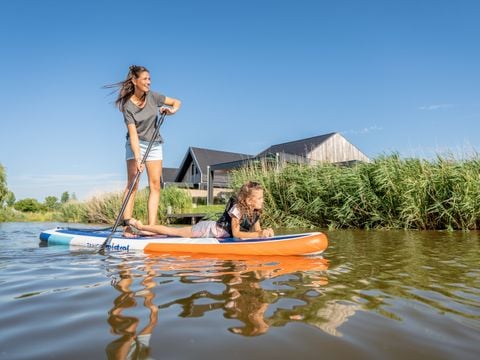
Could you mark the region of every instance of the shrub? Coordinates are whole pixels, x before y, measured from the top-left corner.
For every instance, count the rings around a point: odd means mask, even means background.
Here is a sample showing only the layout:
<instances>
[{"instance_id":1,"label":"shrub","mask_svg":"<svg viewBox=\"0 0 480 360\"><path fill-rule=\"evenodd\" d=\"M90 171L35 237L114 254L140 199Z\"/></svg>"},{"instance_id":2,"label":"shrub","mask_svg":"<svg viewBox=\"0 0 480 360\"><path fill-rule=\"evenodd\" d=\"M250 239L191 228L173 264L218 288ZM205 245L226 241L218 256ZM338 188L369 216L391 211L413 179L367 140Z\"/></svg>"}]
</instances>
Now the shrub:
<instances>
[{"instance_id":1,"label":"shrub","mask_svg":"<svg viewBox=\"0 0 480 360\"><path fill-rule=\"evenodd\" d=\"M28 212L38 212L43 210L43 206L35 199L31 198L28 198L17 201L14 205L14 208L19 211Z\"/></svg>"}]
</instances>

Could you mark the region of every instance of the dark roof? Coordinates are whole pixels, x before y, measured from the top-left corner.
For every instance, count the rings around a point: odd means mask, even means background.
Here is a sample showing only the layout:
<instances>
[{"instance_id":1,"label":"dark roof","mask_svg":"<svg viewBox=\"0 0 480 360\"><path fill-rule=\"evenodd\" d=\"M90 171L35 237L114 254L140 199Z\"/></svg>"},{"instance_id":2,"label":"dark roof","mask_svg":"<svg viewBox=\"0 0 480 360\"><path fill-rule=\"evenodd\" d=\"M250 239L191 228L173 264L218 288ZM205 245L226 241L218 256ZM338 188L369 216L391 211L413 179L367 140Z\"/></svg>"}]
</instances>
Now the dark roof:
<instances>
[{"instance_id":1,"label":"dark roof","mask_svg":"<svg viewBox=\"0 0 480 360\"><path fill-rule=\"evenodd\" d=\"M200 170L202 174L206 175L208 166L216 164L236 161L250 158L254 157L252 155L237 153L214 150L200 148L194 147L190 147L182 162L176 177L176 180L179 181L184 175L193 160Z\"/></svg>"},{"instance_id":2,"label":"dark roof","mask_svg":"<svg viewBox=\"0 0 480 360\"><path fill-rule=\"evenodd\" d=\"M333 132L335 133L331 133L313 137L294 141L273 145L258 154L257 157L263 157L270 154L283 153L297 155L302 156L306 156L307 152L317 147L325 141L337 133Z\"/></svg>"},{"instance_id":3,"label":"dark roof","mask_svg":"<svg viewBox=\"0 0 480 360\"><path fill-rule=\"evenodd\" d=\"M170 168L164 167L162 170L162 181L165 183L175 182L175 179L177 174L179 170L178 168Z\"/></svg>"}]
</instances>

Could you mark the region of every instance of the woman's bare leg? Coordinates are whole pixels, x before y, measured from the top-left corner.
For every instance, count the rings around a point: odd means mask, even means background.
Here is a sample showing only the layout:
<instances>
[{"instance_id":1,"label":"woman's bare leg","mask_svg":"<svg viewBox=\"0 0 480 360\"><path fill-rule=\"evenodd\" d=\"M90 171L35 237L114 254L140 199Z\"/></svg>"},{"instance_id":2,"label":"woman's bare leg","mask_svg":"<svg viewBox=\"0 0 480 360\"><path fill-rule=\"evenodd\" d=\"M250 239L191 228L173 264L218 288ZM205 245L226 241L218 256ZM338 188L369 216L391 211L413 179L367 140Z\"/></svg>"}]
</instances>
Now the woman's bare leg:
<instances>
[{"instance_id":1,"label":"woman's bare leg","mask_svg":"<svg viewBox=\"0 0 480 360\"><path fill-rule=\"evenodd\" d=\"M124 201L137 172L137 165L136 160L132 159L127 161L127 175L128 177L127 186L124 192L123 201ZM134 203L136 194L138 187L138 182L134 187L128 202L125 208L124 214L123 215L123 219L129 219L133 216ZM130 227L124 227L124 235L130 237L134 236L133 232Z\"/></svg>"},{"instance_id":2,"label":"woman's bare leg","mask_svg":"<svg viewBox=\"0 0 480 360\"><path fill-rule=\"evenodd\" d=\"M161 185L162 165L162 160L155 160L153 161L146 161L146 167L148 176L149 188L149 194L147 207L148 211L148 225L155 225L157 221L158 210L160 198Z\"/></svg>"}]
</instances>

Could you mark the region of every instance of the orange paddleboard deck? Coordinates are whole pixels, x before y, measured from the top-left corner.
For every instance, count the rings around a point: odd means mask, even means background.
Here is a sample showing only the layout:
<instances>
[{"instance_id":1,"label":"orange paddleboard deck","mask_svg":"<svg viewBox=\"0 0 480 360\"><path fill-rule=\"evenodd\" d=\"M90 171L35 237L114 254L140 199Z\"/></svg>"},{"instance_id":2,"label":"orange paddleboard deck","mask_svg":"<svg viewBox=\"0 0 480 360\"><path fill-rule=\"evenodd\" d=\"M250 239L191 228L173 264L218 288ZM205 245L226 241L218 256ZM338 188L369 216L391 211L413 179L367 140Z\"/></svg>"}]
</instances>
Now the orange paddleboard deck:
<instances>
[{"instance_id":1,"label":"orange paddleboard deck","mask_svg":"<svg viewBox=\"0 0 480 360\"><path fill-rule=\"evenodd\" d=\"M160 236L141 236L133 238L123 237L120 232L114 235L106 249L110 251L142 251L148 253L195 253L249 255L312 255L322 253L328 246L328 240L325 234L317 232L281 235L268 238L262 238L243 240L232 238L189 238ZM79 247L100 248L110 233L110 230L77 229L58 227L40 232L39 239L50 245L61 245Z\"/></svg>"}]
</instances>

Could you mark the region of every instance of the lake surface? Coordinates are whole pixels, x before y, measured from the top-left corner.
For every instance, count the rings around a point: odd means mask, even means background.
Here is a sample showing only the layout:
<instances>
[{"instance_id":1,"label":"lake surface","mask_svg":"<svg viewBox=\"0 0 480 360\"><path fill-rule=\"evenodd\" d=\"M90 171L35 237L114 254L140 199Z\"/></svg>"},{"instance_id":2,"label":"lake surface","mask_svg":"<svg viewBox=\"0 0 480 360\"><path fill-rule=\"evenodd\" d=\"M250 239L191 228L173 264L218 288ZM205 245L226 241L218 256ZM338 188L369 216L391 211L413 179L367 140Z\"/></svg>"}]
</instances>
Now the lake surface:
<instances>
[{"instance_id":1,"label":"lake surface","mask_svg":"<svg viewBox=\"0 0 480 360\"><path fill-rule=\"evenodd\" d=\"M480 347L480 238L478 232L326 231L331 244L322 257L228 257L177 255L147 255L139 253L112 253L103 255L84 249L41 245L37 235L42 230L55 227L58 223L0 223L0 359L245 359L338 359L477 359Z\"/></svg>"}]
</instances>

